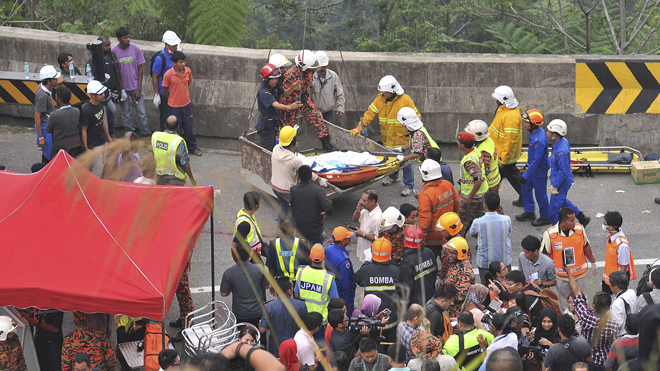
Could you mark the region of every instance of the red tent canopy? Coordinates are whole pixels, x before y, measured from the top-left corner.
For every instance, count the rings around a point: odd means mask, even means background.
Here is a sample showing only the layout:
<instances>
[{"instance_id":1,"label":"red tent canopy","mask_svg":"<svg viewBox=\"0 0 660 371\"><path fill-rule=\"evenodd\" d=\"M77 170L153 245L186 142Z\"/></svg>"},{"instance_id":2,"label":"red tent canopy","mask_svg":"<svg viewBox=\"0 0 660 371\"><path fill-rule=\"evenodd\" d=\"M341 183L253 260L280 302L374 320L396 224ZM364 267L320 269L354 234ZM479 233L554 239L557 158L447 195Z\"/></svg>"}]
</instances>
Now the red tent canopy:
<instances>
[{"instance_id":1,"label":"red tent canopy","mask_svg":"<svg viewBox=\"0 0 660 371\"><path fill-rule=\"evenodd\" d=\"M181 274L200 233L213 208L213 190L211 186L197 187L154 186L99 180L65 152L61 151L44 169L34 174L22 174L0 171L0 250L1 254L0 305L76 310L126 315L161 320L166 318Z\"/></svg>"}]
</instances>

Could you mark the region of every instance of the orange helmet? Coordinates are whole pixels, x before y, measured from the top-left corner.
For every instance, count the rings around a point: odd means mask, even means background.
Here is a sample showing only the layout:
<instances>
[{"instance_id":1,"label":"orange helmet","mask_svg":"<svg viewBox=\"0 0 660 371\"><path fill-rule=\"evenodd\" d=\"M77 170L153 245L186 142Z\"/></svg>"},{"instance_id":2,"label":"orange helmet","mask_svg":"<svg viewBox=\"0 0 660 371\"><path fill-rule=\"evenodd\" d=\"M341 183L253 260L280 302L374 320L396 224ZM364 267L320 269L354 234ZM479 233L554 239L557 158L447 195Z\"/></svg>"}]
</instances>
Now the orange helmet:
<instances>
[{"instance_id":1,"label":"orange helmet","mask_svg":"<svg viewBox=\"0 0 660 371\"><path fill-rule=\"evenodd\" d=\"M461 237L455 237L446 244L444 246L453 250L457 251L457 260L465 260L468 256L469 246L465 238Z\"/></svg>"},{"instance_id":2,"label":"orange helmet","mask_svg":"<svg viewBox=\"0 0 660 371\"><path fill-rule=\"evenodd\" d=\"M372 260L376 262L386 262L390 261L391 252L392 246L390 241L383 237L382 237L375 240L372 244L371 248Z\"/></svg>"},{"instance_id":3,"label":"orange helmet","mask_svg":"<svg viewBox=\"0 0 660 371\"><path fill-rule=\"evenodd\" d=\"M421 248L424 237L424 233L420 227L416 225L411 225L406 228L404 235L404 246L411 249L417 249Z\"/></svg>"},{"instance_id":4,"label":"orange helmet","mask_svg":"<svg viewBox=\"0 0 660 371\"><path fill-rule=\"evenodd\" d=\"M435 229L440 231L445 230L450 234L448 235L453 236L459 233L463 229L463 224L458 214L454 212L447 212L440 217L435 225Z\"/></svg>"},{"instance_id":5,"label":"orange helmet","mask_svg":"<svg viewBox=\"0 0 660 371\"><path fill-rule=\"evenodd\" d=\"M522 114L522 119L532 124L538 126L542 125L544 121L544 117L541 111L537 109L529 109Z\"/></svg>"}]
</instances>

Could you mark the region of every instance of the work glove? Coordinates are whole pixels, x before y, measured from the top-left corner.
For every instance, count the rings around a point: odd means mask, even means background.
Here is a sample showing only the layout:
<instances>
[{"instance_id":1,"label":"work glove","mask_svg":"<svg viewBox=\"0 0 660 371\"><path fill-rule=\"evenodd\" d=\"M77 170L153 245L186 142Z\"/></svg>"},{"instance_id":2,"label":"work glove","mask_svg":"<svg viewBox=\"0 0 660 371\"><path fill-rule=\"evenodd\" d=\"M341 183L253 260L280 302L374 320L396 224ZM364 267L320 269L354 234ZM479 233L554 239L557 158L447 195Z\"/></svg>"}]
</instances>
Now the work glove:
<instances>
[{"instance_id":1,"label":"work glove","mask_svg":"<svg viewBox=\"0 0 660 371\"><path fill-rule=\"evenodd\" d=\"M325 178L319 177L319 182L318 182L321 187L326 188L328 186L328 182Z\"/></svg>"},{"instance_id":2,"label":"work glove","mask_svg":"<svg viewBox=\"0 0 660 371\"><path fill-rule=\"evenodd\" d=\"M396 160L400 162L402 162L404 160L404 156L402 155L397 155Z\"/></svg>"},{"instance_id":3,"label":"work glove","mask_svg":"<svg viewBox=\"0 0 660 371\"><path fill-rule=\"evenodd\" d=\"M359 125L354 129L350 130L349 132L352 137L354 137L362 131L364 129Z\"/></svg>"},{"instance_id":4,"label":"work glove","mask_svg":"<svg viewBox=\"0 0 660 371\"><path fill-rule=\"evenodd\" d=\"M155 107L155 108L159 108L159 107L161 103L161 99L159 95L160 94L155 94L153 99L153 103Z\"/></svg>"},{"instance_id":5,"label":"work glove","mask_svg":"<svg viewBox=\"0 0 660 371\"><path fill-rule=\"evenodd\" d=\"M548 188L549 191L551 195L558 195L559 193L558 188L552 185L551 184Z\"/></svg>"},{"instance_id":6,"label":"work glove","mask_svg":"<svg viewBox=\"0 0 660 371\"><path fill-rule=\"evenodd\" d=\"M120 101L125 101L128 97L126 92L123 88L121 91Z\"/></svg>"},{"instance_id":7,"label":"work glove","mask_svg":"<svg viewBox=\"0 0 660 371\"><path fill-rule=\"evenodd\" d=\"M402 147L398 146L400 147L395 147L390 149L394 152L401 153L403 152L403 151Z\"/></svg>"}]
</instances>

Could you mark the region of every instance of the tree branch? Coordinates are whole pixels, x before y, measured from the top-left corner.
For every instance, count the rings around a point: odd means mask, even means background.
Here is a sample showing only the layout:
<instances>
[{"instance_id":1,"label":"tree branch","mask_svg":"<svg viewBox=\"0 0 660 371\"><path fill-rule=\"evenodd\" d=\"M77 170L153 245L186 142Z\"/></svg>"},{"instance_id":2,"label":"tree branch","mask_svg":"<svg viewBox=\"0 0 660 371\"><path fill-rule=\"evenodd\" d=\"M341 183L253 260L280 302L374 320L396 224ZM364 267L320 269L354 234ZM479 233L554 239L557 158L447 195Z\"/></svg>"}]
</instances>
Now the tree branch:
<instances>
[{"instance_id":1,"label":"tree branch","mask_svg":"<svg viewBox=\"0 0 660 371\"><path fill-rule=\"evenodd\" d=\"M638 34L641 31L648 21L650 17L653 12L649 12L643 22L637 28L637 23L635 28L634 28L630 38L626 43L624 48L625 48L630 45L635 38ZM654 7L660 4L660 0L659 0L654 3L652 7ZM640 19L642 15L640 11Z\"/></svg>"},{"instance_id":2,"label":"tree branch","mask_svg":"<svg viewBox=\"0 0 660 371\"><path fill-rule=\"evenodd\" d=\"M545 12L549 19L555 26L555 30L559 31L559 32L567 38L573 43L585 51L588 48L584 45L583 45L570 35L566 33L564 29L549 11L545 10Z\"/></svg>"},{"instance_id":3,"label":"tree branch","mask_svg":"<svg viewBox=\"0 0 660 371\"><path fill-rule=\"evenodd\" d=\"M454 38L455 37L463 31L468 25L471 21L472 19L470 18L450 37Z\"/></svg>"},{"instance_id":4,"label":"tree branch","mask_svg":"<svg viewBox=\"0 0 660 371\"><path fill-rule=\"evenodd\" d=\"M12 5L12 8L8 17L0 26L2 26L10 21L18 12L27 1L28 0L23 0L23 1L19 6L18 3L19 0L15 0L14 5Z\"/></svg>"},{"instance_id":5,"label":"tree branch","mask_svg":"<svg viewBox=\"0 0 660 371\"><path fill-rule=\"evenodd\" d=\"M645 55L649 55L654 53L658 51L660 51L660 46L656 48L649 52L643 53L641 54Z\"/></svg>"},{"instance_id":6,"label":"tree branch","mask_svg":"<svg viewBox=\"0 0 660 371\"><path fill-rule=\"evenodd\" d=\"M601 0L602 7L603 7L607 22L610 29L612 38L614 43L617 54L621 55L622 54L622 50L620 46L619 45L613 25L609 15L609 12L606 5L604 0Z\"/></svg>"},{"instance_id":7,"label":"tree branch","mask_svg":"<svg viewBox=\"0 0 660 371\"><path fill-rule=\"evenodd\" d=\"M634 53L632 54L637 54L640 52L650 39L653 34L657 31L658 27L659 26L656 26L651 29L637 47Z\"/></svg>"}]
</instances>

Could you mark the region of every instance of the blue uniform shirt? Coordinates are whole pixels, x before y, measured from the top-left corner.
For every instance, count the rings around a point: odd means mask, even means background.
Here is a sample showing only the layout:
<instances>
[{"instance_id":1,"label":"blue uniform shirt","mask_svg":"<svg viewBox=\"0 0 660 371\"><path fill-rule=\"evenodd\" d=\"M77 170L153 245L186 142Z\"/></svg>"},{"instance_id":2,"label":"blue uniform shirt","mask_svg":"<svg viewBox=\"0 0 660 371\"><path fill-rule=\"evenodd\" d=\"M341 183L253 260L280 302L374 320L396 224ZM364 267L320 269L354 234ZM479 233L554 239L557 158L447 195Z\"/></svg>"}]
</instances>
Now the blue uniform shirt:
<instances>
[{"instance_id":1,"label":"blue uniform shirt","mask_svg":"<svg viewBox=\"0 0 660 371\"><path fill-rule=\"evenodd\" d=\"M548 145L546 132L542 128L538 128L531 132L530 134L528 150L528 168L523 175L526 180L530 180L530 177L540 177L544 178L547 176L547 172L549 168Z\"/></svg>"},{"instance_id":2,"label":"blue uniform shirt","mask_svg":"<svg viewBox=\"0 0 660 371\"><path fill-rule=\"evenodd\" d=\"M286 308L282 299L279 297L265 304L266 311L259 322L259 326L265 328L270 329L270 335L268 339L268 349L274 356L279 357L278 352L278 348L280 343L286 340L293 338L299 329L292 316ZM307 314L307 308L304 301L289 297L290 302L300 317L304 319ZM273 334L276 334L278 342L276 344ZM269 326L266 315L272 326Z\"/></svg>"},{"instance_id":3,"label":"blue uniform shirt","mask_svg":"<svg viewBox=\"0 0 660 371\"><path fill-rule=\"evenodd\" d=\"M327 296L329 300L334 298L339 297L336 281L336 277L332 280L329 291ZM300 283L296 282L294 288L294 292L299 295L300 293L299 284ZM320 267L310 266L311 268L316 269L324 269ZM300 269L307 266L300 266L299 269Z\"/></svg>"},{"instance_id":4,"label":"blue uniform shirt","mask_svg":"<svg viewBox=\"0 0 660 371\"><path fill-rule=\"evenodd\" d=\"M573 176L571 166L571 159L570 144L566 138L562 138L553 144L552 153L550 160L551 170L550 181L553 186L558 188L564 185L569 185L573 184Z\"/></svg>"},{"instance_id":5,"label":"blue uniform shirt","mask_svg":"<svg viewBox=\"0 0 660 371\"><path fill-rule=\"evenodd\" d=\"M281 95L283 95L284 91L282 84L278 83L275 87L271 88L265 79L261 84L258 91L257 96L258 109L264 118L277 120L281 119L281 114L279 110L273 107L273 103L278 102Z\"/></svg>"},{"instance_id":6,"label":"blue uniform shirt","mask_svg":"<svg viewBox=\"0 0 660 371\"><path fill-rule=\"evenodd\" d=\"M162 53L165 57L165 69L162 68L163 61L160 56L155 57L153 65L152 72L160 74L158 80L159 94L163 96L162 85L162 80L165 73L169 69L173 68L174 64L169 54L165 48L163 48ZM162 69L162 74L161 72Z\"/></svg>"},{"instance_id":7,"label":"blue uniform shirt","mask_svg":"<svg viewBox=\"0 0 660 371\"><path fill-rule=\"evenodd\" d=\"M347 315L352 314L352 310L354 306L356 283L354 276L354 269L348 251L344 248L333 243L325 249L325 265L327 270L335 274L335 279L338 284L338 289L339 297L343 299L346 303L347 309Z\"/></svg>"}]
</instances>

